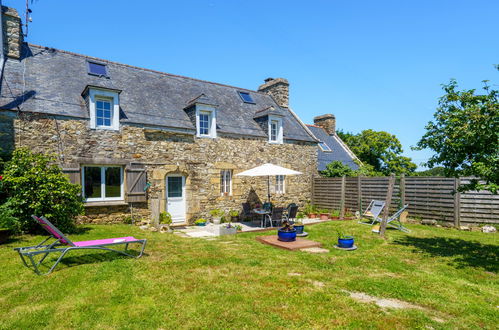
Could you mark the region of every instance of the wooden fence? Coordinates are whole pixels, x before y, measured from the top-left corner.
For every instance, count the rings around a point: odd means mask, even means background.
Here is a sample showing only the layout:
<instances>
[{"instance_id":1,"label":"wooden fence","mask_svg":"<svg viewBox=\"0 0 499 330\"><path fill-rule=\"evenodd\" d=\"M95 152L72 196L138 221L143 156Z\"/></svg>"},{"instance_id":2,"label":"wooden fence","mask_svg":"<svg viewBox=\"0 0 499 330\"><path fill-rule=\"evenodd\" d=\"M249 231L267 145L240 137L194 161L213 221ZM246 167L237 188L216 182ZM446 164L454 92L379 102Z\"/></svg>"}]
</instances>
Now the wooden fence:
<instances>
[{"instance_id":1,"label":"wooden fence","mask_svg":"<svg viewBox=\"0 0 499 330\"><path fill-rule=\"evenodd\" d=\"M499 195L494 195L486 191L475 191L463 193L453 193L459 185L468 183L471 178L419 177L408 177L400 176L395 182L393 196L390 207L391 213L398 209L400 205L409 204L408 209L410 216L446 222L451 222L456 226L463 224L479 224L486 223L499 224ZM347 208L353 211L364 210L372 200L385 200L389 177L353 177L331 178L316 177L313 182L313 192L312 203L320 208L341 209Z\"/></svg>"}]
</instances>

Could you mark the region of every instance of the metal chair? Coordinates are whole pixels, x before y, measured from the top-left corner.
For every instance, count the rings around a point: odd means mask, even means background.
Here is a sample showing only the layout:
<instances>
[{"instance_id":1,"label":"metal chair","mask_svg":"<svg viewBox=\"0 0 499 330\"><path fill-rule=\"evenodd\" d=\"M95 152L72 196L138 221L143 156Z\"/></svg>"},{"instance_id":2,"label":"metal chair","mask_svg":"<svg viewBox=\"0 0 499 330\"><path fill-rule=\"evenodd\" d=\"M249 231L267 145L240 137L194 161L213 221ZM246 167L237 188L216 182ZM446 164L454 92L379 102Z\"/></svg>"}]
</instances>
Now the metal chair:
<instances>
[{"instance_id":1,"label":"metal chair","mask_svg":"<svg viewBox=\"0 0 499 330\"><path fill-rule=\"evenodd\" d=\"M286 214L283 216L285 217L287 221L293 221L296 219L298 211L298 206L295 204L293 203L288 206Z\"/></svg>"},{"instance_id":2,"label":"metal chair","mask_svg":"<svg viewBox=\"0 0 499 330\"><path fill-rule=\"evenodd\" d=\"M249 203L242 203L242 208L243 210L241 214L240 214L242 219L248 219L253 220L255 216L255 215L252 211L251 207Z\"/></svg>"},{"instance_id":3,"label":"metal chair","mask_svg":"<svg viewBox=\"0 0 499 330\"><path fill-rule=\"evenodd\" d=\"M280 207L274 207L271 212L270 214L266 214L264 218L263 228L266 224L268 220L270 224L270 227L273 227L273 223L277 223L277 222L281 223L283 219L284 208Z\"/></svg>"},{"instance_id":4,"label":"metal chair","mask_svg":"<svg viewBox=\"0 0 499 330\"><path fill-rule=\"evenodd\" d=\"M380 222L381 220L379 217L382 211L385 206L385 202L384 201L372 200L371 202L362 215L360 221L359 219L358 223L372 225L376 222ZM362 221L362 218L372 218L372 222L366 222Z\"/></svg>"}]
</instances>

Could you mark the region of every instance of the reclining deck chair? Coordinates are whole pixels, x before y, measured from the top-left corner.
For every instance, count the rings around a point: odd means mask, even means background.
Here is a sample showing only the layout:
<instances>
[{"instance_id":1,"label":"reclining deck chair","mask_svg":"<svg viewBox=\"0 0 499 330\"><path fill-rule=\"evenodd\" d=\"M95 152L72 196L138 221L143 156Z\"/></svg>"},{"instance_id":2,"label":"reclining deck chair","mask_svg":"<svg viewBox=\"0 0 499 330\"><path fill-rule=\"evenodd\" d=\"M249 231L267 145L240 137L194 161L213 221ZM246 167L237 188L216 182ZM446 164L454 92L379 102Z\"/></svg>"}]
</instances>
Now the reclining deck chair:
<instances>
[{"instance_id":1,"label":"reclining deck chair","mask_svg":"<svg viewBox=\"0 0 499 330\"><path fill-rule=\"evenodd\" d=\"M372 225L377 222L381 222L381 218L379 217L385 205L385 201L372 200L371 202L362 215L360 221L359 219L358 223ZM365 222L361 220L364 218L372 218L372 222Z\"/></svg>"},{"instance_id":2,"label":"reclining deck chair","mask_svg":"<svg viewBox=\"0 0 499 330\"><path fill-rule=\"evenodd\" d=\"M31 268L26 261L26 256L31 263L35 272L39 275L47 275L51 273L67 253L72 250L91 249L105 250L119 253L128 256L137 258L141 257L144 251L147 239L137 239L131 236L125 237L105 239L85 241L76 242L72 242L49 221L44 217L39 217L31 215L51 236L35 246L23 247L13 249L18 252L22 261L26 267ZM55 252L62 253L49 270L49 271L43 274L39 271L39 266L49 254ZM128 244L138 243L141 244L140 253L135 256L127 252L128 250ZM109 247L119 246L125 244L124 251L114 249ZM37 263L33 257L39 255L44 255ZM56 240L50 244L43 244L52 238Z\"/></svg>"},{"instance_id":3,"label":"reclining deck chair","mask_svg":"<svg viewBox=\"0 0 499 330\"><path fill-rule=\"evenodd\" d=\"M410 205L406 204L400 209L390 217L388 218L387 222L387 226L409 233L410 231L408 228L404 227L400 221L400 216L403 211Z\"/></svg>"}]
</instances>

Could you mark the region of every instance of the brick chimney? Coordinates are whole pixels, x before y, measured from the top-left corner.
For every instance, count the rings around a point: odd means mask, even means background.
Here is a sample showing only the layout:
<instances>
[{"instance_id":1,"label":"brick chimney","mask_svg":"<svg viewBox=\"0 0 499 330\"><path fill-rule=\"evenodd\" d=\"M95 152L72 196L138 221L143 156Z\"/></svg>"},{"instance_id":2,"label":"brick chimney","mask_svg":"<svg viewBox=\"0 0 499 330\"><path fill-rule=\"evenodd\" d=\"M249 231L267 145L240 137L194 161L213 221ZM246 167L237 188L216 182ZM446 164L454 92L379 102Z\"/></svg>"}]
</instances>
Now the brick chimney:
<instances>
[{"instance_id":1,"label":"brick chimney","mask_svg":"<svg viewBox=\"0 0 499 330\"><path fill-rule=\"evenodd\" d=\"M330 135L334 135L336 132L336 120L334 115L332 114L327 114L315 117L314 118L314 124L322 128Z\"/></svg>"},{"instance_id":2,"label":"brick chimney","mask_svg":"<svg viewBox=\"0 0 499 330\"><path fill-rule=\"evenodd\" d=\"M266 78L263 85L259 86L258 91L263 92L273 97L279 106L287 108L289 107L289 84L287 80L283 78Z\"/></svg>"},{"instance_id":3,"label":"brick chimney","mask_svg":"<svg viewBox=\"0 0 499 330\"><path fill-rule=\"evenodd\" d=\"M2 20L3 42L3 49L4 55L10 57L18 59L21 57L21 49L23 41L23 36L21 23L21 19L18 13L15 9L8 7L2 5Z\"/></svg>"}]
</instances>

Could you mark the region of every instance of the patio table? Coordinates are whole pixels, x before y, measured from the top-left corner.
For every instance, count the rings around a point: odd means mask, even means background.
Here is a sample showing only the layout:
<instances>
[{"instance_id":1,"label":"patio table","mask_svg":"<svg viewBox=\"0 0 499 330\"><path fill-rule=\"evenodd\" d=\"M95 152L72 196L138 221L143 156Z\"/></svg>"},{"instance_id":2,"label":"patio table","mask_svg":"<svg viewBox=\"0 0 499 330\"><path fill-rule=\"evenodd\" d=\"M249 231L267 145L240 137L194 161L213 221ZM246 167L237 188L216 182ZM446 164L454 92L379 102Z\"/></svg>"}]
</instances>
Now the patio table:
<instances>
[{"instance_id":1,"label":"patio table","mask_svg":"<svg viewBox=\"0 0 499 330\"><path fill-rule=\"evenodd\" d=\"M269 210L266 210L262 208L256 208L251 211L254 213L262 216L261 223L261 227L264 227L265 217L267 215L271 213Z\"/></svg>"}]
</instances>

